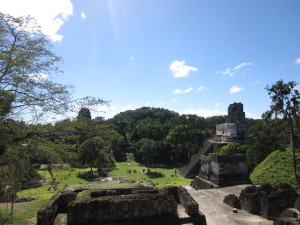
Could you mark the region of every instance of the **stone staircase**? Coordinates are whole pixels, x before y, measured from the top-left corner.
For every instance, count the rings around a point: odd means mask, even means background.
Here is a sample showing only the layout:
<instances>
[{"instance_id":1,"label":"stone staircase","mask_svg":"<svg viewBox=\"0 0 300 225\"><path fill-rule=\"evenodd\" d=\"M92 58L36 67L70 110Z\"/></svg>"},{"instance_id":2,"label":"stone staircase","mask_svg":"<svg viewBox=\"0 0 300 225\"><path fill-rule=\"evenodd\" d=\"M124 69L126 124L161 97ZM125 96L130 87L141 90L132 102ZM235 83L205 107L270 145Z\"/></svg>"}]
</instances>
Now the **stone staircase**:
<instances>
[{"instance_id":1,"label":"stone staircase","mask_svg":"<svg viewBox=\"0 0 300 225\"><path fill-rule=\"evenodd\" d=\"M213 143L215 143L211 141L207 141L202 145L203 146L199 148L198 152L193 155L192 156L188 164L182 167L179 172L180 175L185 178L189 176L191 173L197 166L201 156L203 155L207 155L209 153L213 152Z\"/></svg>"}]
</instances>

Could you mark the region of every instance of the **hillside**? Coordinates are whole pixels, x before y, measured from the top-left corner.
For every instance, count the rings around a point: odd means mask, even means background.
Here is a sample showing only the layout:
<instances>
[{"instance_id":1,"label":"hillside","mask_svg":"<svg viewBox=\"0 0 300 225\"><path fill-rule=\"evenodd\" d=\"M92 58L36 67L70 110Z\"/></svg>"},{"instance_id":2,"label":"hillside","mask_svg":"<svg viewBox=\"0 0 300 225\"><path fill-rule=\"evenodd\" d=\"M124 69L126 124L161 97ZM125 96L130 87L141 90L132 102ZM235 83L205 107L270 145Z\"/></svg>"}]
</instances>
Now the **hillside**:
<instances>
[{"instance_id":1,"label":"hillside","mask_svg":"<svg viewBox=\"0 0 300 225\"><path fill-rule=\"evenodd\" d=\"M272 153L262 162L256 167L250 176L252 182L256 184L271 183L269 184L275 185L281 183L288 183L300 193L300 186L295 182L293 177L292 158L292 152L291 148L287 148L285 151L281 151L277 150ZM300 166L298 163L297 171L298 169L298 174L300 174ZM298 152L296 155L297 159L300 155Z\"/></svg>"}]
</instances>

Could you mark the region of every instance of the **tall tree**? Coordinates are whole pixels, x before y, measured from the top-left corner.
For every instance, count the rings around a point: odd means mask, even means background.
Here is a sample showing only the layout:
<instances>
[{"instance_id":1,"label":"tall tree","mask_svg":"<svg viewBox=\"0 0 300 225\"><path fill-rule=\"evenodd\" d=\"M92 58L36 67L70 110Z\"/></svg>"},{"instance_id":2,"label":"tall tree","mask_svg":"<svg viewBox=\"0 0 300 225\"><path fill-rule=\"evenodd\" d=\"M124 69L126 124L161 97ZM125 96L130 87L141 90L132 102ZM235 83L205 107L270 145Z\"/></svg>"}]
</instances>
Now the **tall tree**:
<instances>
[{"instance_id":1,"label":"tall tree","mask_svg":"<svg viewBox=\"0 0 300 225\"><path fill-rule=\"evenodd\" d=\"M269 118L273 115L278 116L282 116L287 125L289 131L291 147L292 147L293 173L295 179L300 185L300 181L296 169L296 156L295 152L296 146L296 142L297 138L295 133L297 128L299 129L299 123L298 119L300 112L300 94L297 88L298 84L294 80L287 83L284 83L282 79L273 84L271 87L267 86L266 89L272 101L270 108L271 109L264 114L264 118Z\"/></svg>"},{"instance_id":2,"label":"tall tree","mask_svg":"<svg viewBox=\"0 0 300 225\"><path fill-rule=\"evenodd\" d=\"M10 115L20 112L28 111L35 112L61 112L66 110L68 106L70 98L69 86L62 85L54 82L51 77L52 73L60 73L56 63L62 59L51 52L52 44L42 33L32 17L23 17L17 18L4 14L0 12L0 105L0 115L8 109L10 109ZM6 99L8 99L8 105Z\"/></svg>"}]
</instances>

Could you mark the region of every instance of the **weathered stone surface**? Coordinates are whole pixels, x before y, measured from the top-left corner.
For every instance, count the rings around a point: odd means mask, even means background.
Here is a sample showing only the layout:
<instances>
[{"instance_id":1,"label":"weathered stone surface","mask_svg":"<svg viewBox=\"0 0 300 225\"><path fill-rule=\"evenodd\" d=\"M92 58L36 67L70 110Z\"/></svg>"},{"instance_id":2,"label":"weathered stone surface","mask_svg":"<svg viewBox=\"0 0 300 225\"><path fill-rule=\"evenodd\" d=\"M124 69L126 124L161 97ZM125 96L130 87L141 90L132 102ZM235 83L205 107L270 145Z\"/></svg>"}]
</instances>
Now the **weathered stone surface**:
<instances>
[{"instance_id":1,"label":"weathered stone surface","mask_svg":"<svg viewBox=\"0 0 300 225\"><path fill-rule=\"evenodd\" d=\"M212 154L210 155L212 160L211 162L210 181L219 186L230 186L240 184L245 184L250 183L249 180L248 170L246 162L246 158L245 156L241 154L227 155L220 155Z\"/></svg>"},{"instance_id":2,"label":"weathered stone surface","mask_svg":"<svg viewBox=\"0 0 300 225\"><path fill-rule=\"evenodd\" d=\"M223 203L224 203L232 207L237 209L241 209L241 207L240 202L237 196L233 194L228 194L230 195L226 195L223 201Z\"/></svg>"},{"instance_id":3,"label":"weathered stone surface","mask_svg":"<svg viewBox=\"0 0 300 225\"><path fill-rule=\"evenodd\" d=\"M91 191L84 191L80 193L75 201L68 205L68 224L74 224L95 223L116 221L134 219L139 219L143 218L167 215L176 215L177 209L177 204L174 198L165 194L155 193L143 193L111 196L93 197L91 196L97 196Z\"/></svg>"},{"instance_id":4,"label":"weathered stone surface","mask_svg":"<svg viewBox=\"0 0 300 225\"><path fill-rule=\"evenodd\" d=\"M282 184L273 187L269 184L265 184L260 187L253 186L249 186L242 190L239 199L240 199L241 207L245 210L253 214L259 215L265 218L272 220L278 217L285 209L293 207L296 200L298 196L297 192L290 186L286 184Z\"/></svg>"},{"instance_id":5,"label":"weathered stone surface","mask_svg":"<svg viewBox=\"0 0 300 225\"><path fill-rule=\"evenodd\" d=\"M276 218L273 223L273 225L300 225L300 219L292 218Z\"/></svg>"},{"instance_id":6,"label":"weathered stone surface","mask_svg":"<svg viewBox=\"0 0 300 225\"><path fill-rule=\"evenodd\" d=\"M56 217L58 213L62 213L66 212L67 206L71 201L75 200L77 193L73 192L66 192L64 193L55 195L47 201L43 207L37 212L37 225L53 225Z\"/></svg>"},{"instance_id":7,"label":"weathered stone surface","mask_svg":"<svg viewBox=\"0 0 300 225\"><path fill-rule=\"evenodd\" d=\"M217 188L220 187L211 182L207 180L203 179L200 177L196 176L192 182L191 181L191 185L195 190L208 189Z\"/></svg>"},{"instance_id":8,"label":"weathered stone surface","mask_svg":"<svg viewBox=\"0 0 300 225\"><path fill-rule=\"evenodd\" d=\"M294 204L294 206L300 213L300 195L296 200Z\"/></svg>"},{"instance_id":9,"label":"weathered stone surface","mask_svg":"<svg viewBox=\"0 0 300 225\"><path fill-rule=\"evenodd\" d=\"M260 205L259 190L260 189L253 185L251 186L249 186L242 190L240 195L239 198L241 206L241 208L249 212L250 213L257 215L259 215L260 211Z\"/></svg>"},{"instance_id":10,"label":"weathered stone surface","mask_svg":"<svg viewBox=\"0 0 300 225\"><path fill-rule=\"evenodd\" d=\"M190 215L194 215L199 214L199 206L198 204L191 196L187 191L186 189L181 186L179 186L178 189L178 193L180 202L186 210L187 214Z\"/></svg>"},{"instance_id":11,"label":"weathered stone surface","mask_svg":"<svg viewBox=\"0 0 300 225\"><path fill-rule=\"evenodd\" d=\"M299 214L299 211L297 209L293 208L288 208L284 210L280 215L280 217L285 218L298 218Z\"/></svg>"},{"instance_id":12,"label":"weathered stone surface","mask_svg":"<svg viewBox=\"0 0 300 225\"><path fill-rule=\"evenodd\" d=\"M161 191L167 193L167 195L169 195L173 196L177 203L180 203L178 192L178 187L176 186L169 186L167 187L166 187L160 190Z\"/></svg>"}]
</instances>

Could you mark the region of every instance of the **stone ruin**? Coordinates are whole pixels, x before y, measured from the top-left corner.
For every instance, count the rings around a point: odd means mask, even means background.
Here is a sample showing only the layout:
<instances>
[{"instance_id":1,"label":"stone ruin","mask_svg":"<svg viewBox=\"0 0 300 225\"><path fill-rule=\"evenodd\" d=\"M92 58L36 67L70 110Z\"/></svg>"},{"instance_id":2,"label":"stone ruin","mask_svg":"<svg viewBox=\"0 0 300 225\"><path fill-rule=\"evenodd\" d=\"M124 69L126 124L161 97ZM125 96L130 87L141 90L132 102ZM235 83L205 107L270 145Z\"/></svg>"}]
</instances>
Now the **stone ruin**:
<instances>
[{"instance_id":1,"label":"stone ruin","mask_svg":"<svg viewBox=\"0 0 300 225\"><path fill-rule=\"evenodd\" d=\"M201 168L198 176L196 176L191 185L195 190L202 189L208 189L212 188L230 186L240 184L249 184L250 182L247 166L246 158L243 154L227 155L222 155L210 154L211 158L211 162L201 163Z\"/></svg>"},{"instance_id":2,"label":"stone ruin","mask_svg":"<svg viewBox=\"0 0 300 225\"><path fill-rule=\"evenodd\" d=\"M53 225L56 217L59 213L67 213L67 225L74 225L100 224L109 225L136 225L143 224L147 225L164 224L175 224L189 223L197 225L202 225L206 224L205 216L199 211L198 204L183 187L178 187L174 186L161 189L141 186L134 188L91 189L77 189L73 191L64 191L52 197L37 213L37 225ZM179 205L185 209L183 213L187 216L178 216L178 209Z\"/></svg>"},{"instance_id":3,"label":"stone ruin","mask_svg":"<svg viewBox=\"0 0 300 225\"><path fill-rule=\"evenodd\" d=\"M240 208L252 214L258 215L265 218L270 220L274 220L274 225L285 225L300 224L299 215L299 209L293 209L300 205L300 198L298 201L298 194L290 185L286 184L280 184L276 186L273 186L269 184L265 184L260 186L261 187L252 185L247 187L242 190L239 197L231 194L225 197L223 202L228 205L235 208ZM297 200L299 203L297 205Z\"/></svg>"},{"instance_id":4,"label":"stone ruin","mask_svg":"<svg viewBox=\"0 0 300 225\"><path fill-rule=\"evenodd\" d=\"M229 105L228 110L228 115L225 123L216 125L216 133L212 139L205 142L191 158L189 163L180 169L179 174L183 177L188 178L194 178L197 174L200 168L199 162L202 155L207 155L211 153L215 153L219 148L225 145L229 142L234 142L232 141L243 143L244 141L244 136L246 132L247 128L245 114L243 110L243 103L234 103Z\"/></svg>"},{"instance_id":5,"label":"stone ruin","mask_svg":"<svg viewBox=\"0 0 300 225\"><path fill-rule=\"evenodd\" d=\"M244 136L246 132L247 128L246 122L245 113L243 110L243 104L241 103L237 103L233 102L235 103L229 105L228 109L228 113L226 121L226 123L221 124L217 124L216 129L216 134L214 138L215 141L220 142L226 142L237 141L241 142L244 140Z\"/></svg>"}]
</instances>

